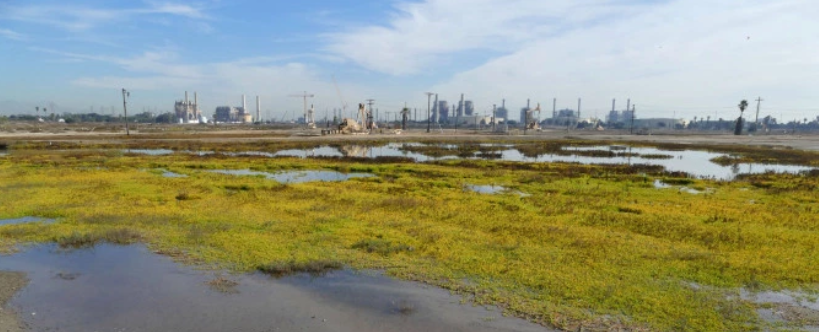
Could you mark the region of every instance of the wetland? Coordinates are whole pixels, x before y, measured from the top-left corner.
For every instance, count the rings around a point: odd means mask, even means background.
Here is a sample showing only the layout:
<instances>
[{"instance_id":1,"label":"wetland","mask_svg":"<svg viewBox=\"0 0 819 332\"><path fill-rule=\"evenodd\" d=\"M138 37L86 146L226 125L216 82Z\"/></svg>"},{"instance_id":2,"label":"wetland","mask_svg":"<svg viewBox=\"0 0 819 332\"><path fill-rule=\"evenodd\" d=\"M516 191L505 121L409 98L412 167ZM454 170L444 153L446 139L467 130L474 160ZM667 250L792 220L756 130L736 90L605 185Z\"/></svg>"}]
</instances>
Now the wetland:
<instances>
[{"instance_id":1,"label":"wetland","mask_svg":"<svg viewBox=\"0 0 819 332\"><path fill-rule=\"evenodd\" d=\"M84 330L122 327L130 330L218 328L204 320L186 325L159 325L162 309L183 308L187 298L198 305L182 309L191 318L210 312L238 328L333 330L357 329L472 330L487 329L593 331L807 331L816 327L819 270L814 267L819 253L819 152L764 146L688 145L572 139L517 141L500 137L469 140L281 140L230 142L188 140L20 141L9 145L0 162L0 270L27 272L32 283L9 303L31 327ZM60 311L60 300L48 305L46 290L70 300L80 296L87 305ZM291 293L298 300L291 306L270 303L261 294ZM122 290L75 293L90 285L116 285L119 278ZM144 274L132 273L119 254L146 267ZM321 327L310 311L316 309L337 326ZM140 290L166 293L161 304L151 302ZM25 315L38 305L45 319ZM94 279L103 271L114 276L111 280ZM111 296L134 299L132 303L117 303Z\"/></svg>"}]
</instances>

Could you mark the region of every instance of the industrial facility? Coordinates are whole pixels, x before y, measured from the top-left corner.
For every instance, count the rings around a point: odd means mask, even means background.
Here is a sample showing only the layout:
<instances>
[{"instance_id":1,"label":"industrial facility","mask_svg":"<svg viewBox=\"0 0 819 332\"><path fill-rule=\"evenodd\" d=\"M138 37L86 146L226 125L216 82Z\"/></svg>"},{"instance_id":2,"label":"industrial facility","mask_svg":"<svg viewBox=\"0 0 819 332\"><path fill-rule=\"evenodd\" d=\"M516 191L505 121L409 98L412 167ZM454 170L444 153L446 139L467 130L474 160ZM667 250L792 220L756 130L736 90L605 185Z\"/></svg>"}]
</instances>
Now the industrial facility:
<instances>
[{"instance_id":1,"label":"industrial facility","mask_svg":"<svg viewBox=\"0 0 819 332\"><path fill-rule=\"evenodd\" d=\"M252 123L254 119L252 115L246 106L246 100L245 95L242 95L242 106L238 107L230 106L220 106L216 108L213 121L225 123ZM256 99L257 105L257 118L260 114L260 99L257 95Z\"/></svg>"},{"instance_id":2,"label":"industrial facility","mask_svg":"<svg viewBox=\"0 0 819 332\"><path fill-rule=\"evenodd\" d=\"M189 92L185 91L185 97L183 101L176 101L174 107L175 115L178 123L204 123L208 121L202 116L201 111L198 105L198 97L196 92L194 92L194 98L193 102L189 101L188 97L188 93Z\"/></svg>"}]
</instances>

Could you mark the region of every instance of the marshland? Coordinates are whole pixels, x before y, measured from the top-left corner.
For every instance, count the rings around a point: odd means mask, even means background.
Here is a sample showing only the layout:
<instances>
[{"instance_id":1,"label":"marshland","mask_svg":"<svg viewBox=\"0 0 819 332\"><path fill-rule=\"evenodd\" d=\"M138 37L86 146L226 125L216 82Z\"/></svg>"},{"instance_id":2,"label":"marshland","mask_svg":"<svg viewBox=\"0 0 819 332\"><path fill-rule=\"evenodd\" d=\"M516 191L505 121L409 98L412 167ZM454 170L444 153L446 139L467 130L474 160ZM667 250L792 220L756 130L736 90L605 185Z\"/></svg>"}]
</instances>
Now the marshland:
<instances>
[{"instance_id":1,"label":"marshland","mask_svg":"<svg viewBox=\"0 0 819 332\"><path fill-rule=\"evenodd\" d=\"M262 133L218 139L111 136L55 139L33 138L7 140L0 162L0 269L28 272L32 283L9 303L21 313L21 320L33 328L61 326L57 315L42 319L27 313L53 297L91 296L36 291L52 283L92 283L94 273L108 273L148 289L168 270L180 269L196 282L184 287L210 289L214 301L264 301L250 298L268 287L283 287L304 297L356 297L356 302L336 301L349 309L323 313L349 323L351 308L383 308L366 319L391 324L426 318L414 328L454 328L435 319L431 305L446 303L448 314L470 318L486 329L592 331L790 331L819 327L819 269L815 268L819 254L819 152L773 145L686 143L587 137L513 138L508 136L319 138L265 138ZM142 274L121 264L93 265L95 254L110 260L158 261L162 268L146 268ZM392 289L450 292L428 296L382 295ZM289 326L319 330L308 318ZM75 329L114 326L75 322ZM52 268L35 268L25 262L39 259ZM485 313L461 312L459 307L480 308ZM377 290L362 287L369 282L384 286ZM116 279L101 283L116 288ZM97 301L113 299L97 293ZM263 317L264 310L248 310ZM354 289L341 292L339 284Z\"/></svg>"}]
</instances>

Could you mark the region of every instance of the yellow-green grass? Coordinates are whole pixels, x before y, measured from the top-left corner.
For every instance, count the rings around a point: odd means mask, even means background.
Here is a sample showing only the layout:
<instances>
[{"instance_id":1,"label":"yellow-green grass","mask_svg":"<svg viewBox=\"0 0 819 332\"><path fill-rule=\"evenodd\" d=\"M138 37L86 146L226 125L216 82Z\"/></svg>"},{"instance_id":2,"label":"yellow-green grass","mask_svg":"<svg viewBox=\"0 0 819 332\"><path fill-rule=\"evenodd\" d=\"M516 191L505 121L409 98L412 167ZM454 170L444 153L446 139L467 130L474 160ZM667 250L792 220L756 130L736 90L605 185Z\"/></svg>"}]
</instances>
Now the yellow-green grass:
<instances>
[{"instance_id":1,"label":"yellow-green grass","mask_svg":"<svg viewBox=\"0 0 819 332\"><path fill-rule=\"evenodd\" d=\"M615 171L610 167L563 164L527 164L485 161L451 161L434 164L367 164L338 160L284 158L106 155L82 153L20 153L0 158L0 218L31 216L58 218L56 223L0 226L0 247L9 250L22 244L54 242L71 248L103 241L118 243L145 242L151 249L200 264L246 272L269 266L304 265L313 262L339 262L356 269L379 268L398 278L417 280L454 290L481 304L495 304L516 315L568 330L620 327L633 330L680 331L755 331L767 325L755 314L755 305L738 299L739 288L819 290L819 221L819 178L815 176L762 175L738 182L695 181L687 186L709 191L698 196L674 189L655 189L652 176ZM262 177L215 174L205 170L226 168L266 171L318 169L373 173L376 177L339 182L280 184ZM532 195L523 197L513 192L493 196L463 190L466 184L497 184ZM159 168L188 175L184 178L163 178Z\"/></svg>"}]
</instances>

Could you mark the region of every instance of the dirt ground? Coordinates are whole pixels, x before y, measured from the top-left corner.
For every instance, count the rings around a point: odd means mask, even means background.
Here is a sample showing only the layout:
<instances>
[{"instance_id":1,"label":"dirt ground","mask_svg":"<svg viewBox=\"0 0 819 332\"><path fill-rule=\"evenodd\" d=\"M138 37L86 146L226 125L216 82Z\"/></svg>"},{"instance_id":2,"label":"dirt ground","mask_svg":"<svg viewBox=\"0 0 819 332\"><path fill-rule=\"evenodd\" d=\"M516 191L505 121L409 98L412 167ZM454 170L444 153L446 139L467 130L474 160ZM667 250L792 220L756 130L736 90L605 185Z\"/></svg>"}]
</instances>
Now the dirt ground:
<instances>
[{"instance_id":1,"label":"dirt ground","mask_svg":"<svg viewBox=\"0 0 819 332\"><path fill-rule=\"evenodd\" d=\"M381 139L405 141L437 139L448 141L487 139L517 140L521 141L561 139L567 138L597 140L693 144L748 145L780 146L798 149L819 151L819 133L770 133L736 136L728 132L708 131L688 131L674 130L654 131L647 135L632 135L626 130L608 130L604 131L582 130L545 129L541 131L529 131L524 134L523 130L514 129L506 134L493 134L486 130L460 129L434 129L427 133L425 128L419 128L404 130L399 134L390 129L379 129L375 134L353 135L332 135L322 136L319 128L311 130L278 126L238 125L223 126L179 125L143 125L131 130L129 135L115 127L93 127L93 123L67 126L45 125L37 129L22 130L25 128L12 129L12 125L6 124L0 130L0 145L17 141L39 140L60 141L105 141L113 143L135 140L201 140L205 141L256 140L280 140L337 141L340 137L346 141Z\"/></svg>"},{"instance_id":2,"label":"dirt ground","mask_svg":"<svg viewBox=\"0 0 819 332\"><path fill-rule=\"evenodd\" d=\"M16 272L0 271L0 332L18 332L23 330L15 314L6 307L7 302L21 289L27 284L28 280L24 273Z\"/></svg>"}]
</instances>

